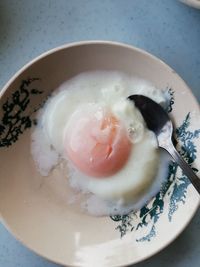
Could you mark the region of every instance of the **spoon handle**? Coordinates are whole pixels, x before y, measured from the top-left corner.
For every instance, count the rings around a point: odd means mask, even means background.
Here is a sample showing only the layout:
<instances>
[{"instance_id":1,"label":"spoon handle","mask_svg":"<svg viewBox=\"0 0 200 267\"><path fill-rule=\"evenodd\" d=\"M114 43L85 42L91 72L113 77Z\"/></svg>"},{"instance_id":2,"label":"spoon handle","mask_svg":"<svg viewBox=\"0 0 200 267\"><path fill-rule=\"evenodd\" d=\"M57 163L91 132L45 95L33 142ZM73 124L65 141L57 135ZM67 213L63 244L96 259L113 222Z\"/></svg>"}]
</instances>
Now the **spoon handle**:
<instances>
[{"instance_id":1,"label":"spoon handle","mask_svg":"<svg viewBox=\"0 0 200 267\"><path fill-rule=\"evenodd\" d=\"M171 155L175 161L180 167L188 178L189 178L191 182L198 192L200 195L200 180L189 165L189 164L186 163L177 151L172 143L166 147L164 147Z\"/></svg>"}]
</instances>

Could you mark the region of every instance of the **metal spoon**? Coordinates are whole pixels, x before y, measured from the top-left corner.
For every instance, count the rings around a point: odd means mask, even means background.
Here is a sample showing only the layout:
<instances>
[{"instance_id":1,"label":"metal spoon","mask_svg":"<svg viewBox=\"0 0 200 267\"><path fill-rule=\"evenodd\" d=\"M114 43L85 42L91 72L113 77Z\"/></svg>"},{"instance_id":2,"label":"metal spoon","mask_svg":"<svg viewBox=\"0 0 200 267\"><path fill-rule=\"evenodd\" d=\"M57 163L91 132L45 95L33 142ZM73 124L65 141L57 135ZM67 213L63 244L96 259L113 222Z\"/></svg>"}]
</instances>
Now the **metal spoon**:
<instances>
[{"instance_id":1,"label":"metal spoon","mask_svg":"<svg viewBox=\"0 0 200 267\"><path fill-rule=\"evenodd\" d=\"M181 168L198 192L200 195L200 180L196 174L195 174L191 168L183 159L177 151L174 146L172 142L173 125L168 115L162 107L158 104L149 98L142 95L132 95L127 98L134 101L135 105L140 111L147 125L147 127L155 133L157 137L159 147L165 149L172 157L175 161Z\"/></svg>"}]
</instances>

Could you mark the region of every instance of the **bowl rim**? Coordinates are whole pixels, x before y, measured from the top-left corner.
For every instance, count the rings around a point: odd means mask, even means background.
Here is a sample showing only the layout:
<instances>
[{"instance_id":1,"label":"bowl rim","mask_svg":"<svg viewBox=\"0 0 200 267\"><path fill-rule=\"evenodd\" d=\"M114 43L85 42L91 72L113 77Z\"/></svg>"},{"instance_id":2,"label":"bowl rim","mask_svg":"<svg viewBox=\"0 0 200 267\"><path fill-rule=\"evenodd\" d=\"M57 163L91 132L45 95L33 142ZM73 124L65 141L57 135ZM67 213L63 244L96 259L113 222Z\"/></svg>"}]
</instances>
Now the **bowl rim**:
<instances>
[{"instance_id":1,"label":"bowl rim","mask_svg":"<svg viewBox=\"0 0 200 267\"><path fill-rule=\"evenodd\" d=\"M179 0L180 2L187 5L188 6L198 9L200 9L200 1L194 0Z\"/></svg>"},{"instance_id":2,"label":"bowl rim","mask_svg":"<svg viewBox=\"0 0 200 267\"><path fill-rule=\"evenodd\" d=\"M39 55L31 60L18 70L8 81L3 87L0 91L0 104L2 98L11 84L14 82L17 77L30 67L36 63L40 60L46 57L59 51L64 50L68 48L80 46L95 45L107 45L124 48L137 52L153 60L158 62L166 69L177 75L179 79L183 82L186 88L185 88L193 99L196 105L196 107L200 112L200 107L197 100L193 94L189 87L185 81L175 70L162 60L156 56L142 49L130 44L120 42L104 40L89 40L83 41L72 42L61 45L49 50ZM144 261L158 253L171 244L186 228L189 224L193 218L199 207L200 203L200 199L199 199L190 217L188 217L183 226L177 232L173 237L162 245L156 250L139 259L134 262L131 262L124 265L115 265L119 267L125 266L124 267ZM0 210L0 221L3 225L12 235L12 236L24 246L33 252L37 255L45 259L50 262L57 264L61 264L62 267L64 263L57 261L53 260L49 257L41 253L35 249L28 244L28 246L25 241L12 229L3 217ZM74 265L66 265L70 267L74 267Z\"/></svg>"}]
</instances>

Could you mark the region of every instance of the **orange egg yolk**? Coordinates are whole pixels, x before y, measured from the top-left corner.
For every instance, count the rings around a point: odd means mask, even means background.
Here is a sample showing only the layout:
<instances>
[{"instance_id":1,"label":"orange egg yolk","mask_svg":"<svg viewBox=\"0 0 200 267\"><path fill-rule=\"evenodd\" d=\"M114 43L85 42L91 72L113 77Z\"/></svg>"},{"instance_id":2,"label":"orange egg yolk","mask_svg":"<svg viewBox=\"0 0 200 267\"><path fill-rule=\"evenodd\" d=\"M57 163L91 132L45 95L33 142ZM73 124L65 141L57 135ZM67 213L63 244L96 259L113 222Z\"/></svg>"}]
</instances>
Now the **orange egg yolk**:
<instances>
[{"instance_id":1,"label":"orange egg yolk","mask_svg":"<svg viewBox=\"0 0 200 267\"><path fill-rule=\"evenodd\" d=\"M129 156L132 145L129 140L125 127L120 122L111 112L106 112L102 110L98 110L98 112L85 115L83 114L72 119L71 124L74 127L68 127L65 132L64 141L64 148L67 156L76 167L82 172L90 176L97 177L106 177L115 173L121 169L126 162Z\"/></svg>"}]
</instances>

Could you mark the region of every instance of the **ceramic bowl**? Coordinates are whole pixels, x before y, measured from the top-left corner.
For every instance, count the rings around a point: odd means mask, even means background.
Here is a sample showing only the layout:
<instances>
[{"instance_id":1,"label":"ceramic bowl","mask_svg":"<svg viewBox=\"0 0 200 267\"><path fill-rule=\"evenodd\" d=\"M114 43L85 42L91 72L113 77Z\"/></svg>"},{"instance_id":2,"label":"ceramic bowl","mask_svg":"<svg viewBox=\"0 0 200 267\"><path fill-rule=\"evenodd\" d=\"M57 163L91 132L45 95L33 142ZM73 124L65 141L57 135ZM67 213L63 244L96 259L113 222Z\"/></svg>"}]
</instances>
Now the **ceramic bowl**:
<instances>
[{"instance_id":1,"label":"ceramic bowl","mask_svg":"<svg viewBox=\"0 0 200 267\"><path fill-rule=\"evenodd\" d=\"M30 153L30 140L31 128L35 123L34 117L37 111L49 94L63 82L81 72L92 70L118 70L150 81L158 88L169 90L171 97L169 110L176 126L177 148L184 157L193 167L196 172L198 168L200 145L197 141L200 135L199 122L199 106L191 92L183 80L168 66L160 60L146 52L128 45L110 42L98 41L91 41L65 45L52 50L40 56L21 69L5 86L1 92L0 104L0 213L4 224L16 238L29 248L40 255L54 262L69 266L123 266L141 261L151 256L165 247L181 233L193 216L199 205L199 196L187 178L173 161L169 169L168 179L160 191L147 205L137 212L132 212L125 216L95 217L80 212L79 208L71 205L65 201L65 197L68 192L65 179L55 172L48 177L41 177L36 169Z\"/></svg>"},{"instance_id":2,"label":"ceramic bowl","mask_svg":"<svg viewBox=\"0 0 200 267\"><path fill-rule=\"evenodd\" d=\"M180 0L181 2L187 5L195 8L200 9L200 0Z\"/></svg>"}]
</instances>

